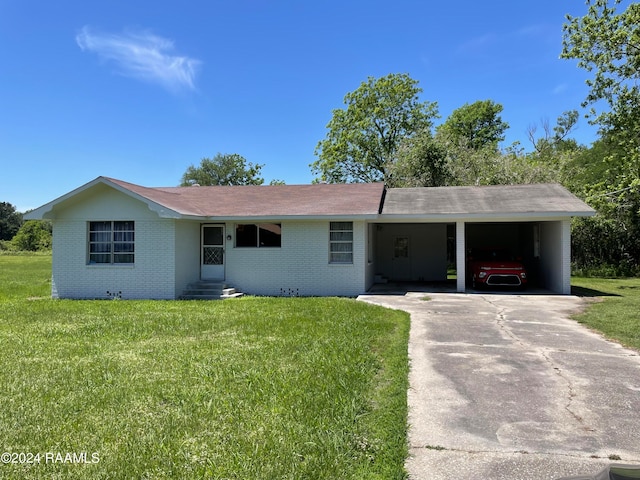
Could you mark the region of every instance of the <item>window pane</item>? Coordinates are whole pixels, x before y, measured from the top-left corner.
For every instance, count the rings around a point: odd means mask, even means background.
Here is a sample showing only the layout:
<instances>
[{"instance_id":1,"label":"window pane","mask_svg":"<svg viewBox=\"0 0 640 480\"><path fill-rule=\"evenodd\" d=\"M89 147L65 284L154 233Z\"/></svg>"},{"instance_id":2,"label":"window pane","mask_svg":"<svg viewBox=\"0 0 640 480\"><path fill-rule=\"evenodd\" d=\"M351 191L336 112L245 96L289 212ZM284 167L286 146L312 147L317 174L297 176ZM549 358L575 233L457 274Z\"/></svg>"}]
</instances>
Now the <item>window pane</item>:
<instances>
[{"instance_id":1,"label":"window pane","mask_svg":"<svg viewBox=\"0 0 640 480\"><path fill-rule=\"evenodd\" d=\"M114 232L113 235L113 241L120 242L133 242L134 240L134 232Z\"/></svg>"},{"instance_id":2,"label":"window pane","mask_svg":"<svg viewBox=\"0 0 640 480\"><path fill-rule=\"evenodd\" d=\"M330 256L330 261L333 263L352 263L353 261L352 253L331 253Z\"/></svg>"},{"instance_id":3,"label":"window pane","mask_svg":"<svg viewBox=\"0 0 640 480\"><path fill-rule=\"evenodd\" d=\"M335 232L334 231L330 232L330 240L333 241L352 241L353 239L353 232L351 231L339 231Z\"/></svg>"},{"instance_id":4,"label":"window pane","mask_svg":"<svg viewBox=\"0 0 640 480\"><path fill-rule=\"evenodd\" d=\"M330 246L330 251L333 252L351 252L352 250L352 243L331 243Z\"/></svg>"},{"instance_id":5,"label":"window pane","mask_svg":"<svg viewBox=\"0 0 640 480\"><path fill-rule=\"evenodd\" d=\"M257 247L258 245L257 237L258 233L258 229L256 225L250 224L240 224L236 226L236 247Z\"/></svg>"},{"instance_id":6,"label":"window pane","mask_svg":"<svg viewBox=\"0 0 640 480\"><path fill-rule=\"evenodd\" d=\"M217 226L204 226L203 229L203 243L206 245L223 245L223 227Z\"/></svg>"},{"instance_id":7,"label":"window pane","mask_svg":"<svg viewBox=\"0 0 640 480\"><path fill-rule=\"evenodd\" d=\"M409 243L407 237L396 237L394 240L394 258L408 258L408 253Z\"/></svg>"},{"instance_id":8,"label":"window pane","mask_svg":"<svg viewBox=\"0 0 640 480\"><path fill-rule=\"evenodd\" d=\"M90 232L90 242L110 242L111 240L111 233L110 231L108 232Z\"/></svg>"},{"instance_id":9,"label":"window pane","mask_svg":"<svg viewBox=\"0 0 640 480\"><path fill-rule=\"evenodd\" d=\"M114 263L134 263L134 255L132 254L114 254Z\"/></svg>"},{"instance_id":10,"label":"window pane","mask_svg":"<svg viewBox=\"0 0 640 480\"><path fill-rule=\"evenodd\" d=\"M113 226L114 231L133 231L134 229L134 222L132 221L114 221L114 228Z\"/></svg>"},{"instance_id":11,"label":"window pane","mask_svg":"<svg viewBox=\"0 0 640 480\"><path fill-rule=\"evenodd\" d=\"M113 251L116 252L134 252L134 244L132 243L114 243L113 248L114 246Z\"/></svg>"},{"instance_id":12,"label":"window pane","mask_svg":"<svg viewBox=\"0 0 640 480\"><path fill-rule=\"evenodd\" d=\"M111 261L111 255L109 254L90 254L90 263L110 263Z\"/></svg>"},{"instance_id":13,"label":"window pane","mask_svg":"<svg viewBox=\"0 0 640 480\"><path fill-rule=\"evenodd\" d=\"M259 224L259 235L260 247L281 247L281 224Z\"/></svg>"},{"instance_id":14,"label":"window pane","mask_svg":"<svg viewBox=\"0 0 640 480\"><path fill-rule=\"evenodd\" d=\"M111 243L94 243L90 244L90 253L107 253L111 252Z\"/></svg>"},{"instance_id":15,"label":"window pane","mask_svg":"<svg viewBox=\"0 0 640 480\"><path fill-rule=\"evenodd\" d=\"M90 222L90 231L102 232L107 231L111 232L111 222L107 221L102 221L104 222Z\"/></svg>"},{"instance_id":16,"label":"window pane","mask_svg":"<svg viewBox=\"0 0 640 480\"><path fill-rule=\"evenodd\" d=\"M353 222L330 222L330 230L335 231L349 231L353 230Z\"/></svg>"}]
</instances>

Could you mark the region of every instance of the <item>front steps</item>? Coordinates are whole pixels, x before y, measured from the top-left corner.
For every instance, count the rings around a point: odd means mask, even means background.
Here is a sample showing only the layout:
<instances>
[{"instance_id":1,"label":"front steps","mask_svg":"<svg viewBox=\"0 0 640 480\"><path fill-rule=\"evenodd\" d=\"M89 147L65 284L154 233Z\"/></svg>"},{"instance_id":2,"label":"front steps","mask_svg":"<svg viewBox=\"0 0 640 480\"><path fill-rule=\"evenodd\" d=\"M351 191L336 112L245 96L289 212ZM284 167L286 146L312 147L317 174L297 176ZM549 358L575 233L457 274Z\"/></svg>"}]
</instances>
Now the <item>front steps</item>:
<instances>
[{"instance_id":1,"label":"front steps","mask_svg":"<svg viewBox=\"0 0 640 480\"><path fill-rule=\"evenodd\" d=\"M228 287L225 283L201 280L200 281L189 284L179 299L184 300L213 300L233 298L237 298L243 296L244 294L235 290L237 289Z\"/></svg>"}]
</instances>

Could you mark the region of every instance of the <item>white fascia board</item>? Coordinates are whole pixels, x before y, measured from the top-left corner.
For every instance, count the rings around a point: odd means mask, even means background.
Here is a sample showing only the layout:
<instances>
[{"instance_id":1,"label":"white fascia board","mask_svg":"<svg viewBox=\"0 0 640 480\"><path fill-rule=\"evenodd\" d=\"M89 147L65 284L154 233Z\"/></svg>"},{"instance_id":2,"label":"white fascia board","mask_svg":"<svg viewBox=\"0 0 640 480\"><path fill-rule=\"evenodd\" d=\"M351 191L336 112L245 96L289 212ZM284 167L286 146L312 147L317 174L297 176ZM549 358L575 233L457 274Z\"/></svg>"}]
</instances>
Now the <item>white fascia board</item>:
<instances>
[{"instance_id":1,"label":"white fascia board","mask_svg":"<svg viewBox=\"0 0 640 480\"><path fill-rule=\"evenodd\" d=\"M591 212L580 211L582 212L542 212L499 214L492 215L480 214L473 215L467 214L434 215L398 214L383 214L379 215L376 221L382 223L453 223L457 221L478 222L489 222L548 221L559 220L581 216L586 217L595 215L595 211Z\"/></svg>"},{"instance_id":2,"label":"white fascia board","mask_svg":"<svg viewBox=\"0 0 640 480\"><path fill-rule=\"evenodd\" d=\"M378 218L378 214L368 214L366 215L297 215L275 216L231 216L209 217L193 217L205 221L214 223L219 222L247 222L251 223L262 222L269 222L274 223L288 221L351 221L374 220Z\"/></svg>"}]
</instances>

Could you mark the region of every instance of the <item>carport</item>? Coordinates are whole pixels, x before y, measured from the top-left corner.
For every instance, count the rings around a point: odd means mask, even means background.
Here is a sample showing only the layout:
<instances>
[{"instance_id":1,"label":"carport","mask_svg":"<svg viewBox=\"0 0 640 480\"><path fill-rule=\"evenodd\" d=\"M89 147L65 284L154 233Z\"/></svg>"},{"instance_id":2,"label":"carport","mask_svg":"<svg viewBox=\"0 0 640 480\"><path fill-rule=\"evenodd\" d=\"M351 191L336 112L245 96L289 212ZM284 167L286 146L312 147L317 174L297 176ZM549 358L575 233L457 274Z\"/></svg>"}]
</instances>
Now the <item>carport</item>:
<instances>
[{"instance_id":1,"label":"carport","mask_svg":"<svg viewBox=\"0 0 640 480\"><path fill-rule=\"evenodd\" d=\"M570 294L570 267L571 257L570 224L572 216L590 216L595 214L594 210L558 184L531 184L525 185L387 189L379 218L369 227L369 259L376 279L384 278L393 281L438 281L447 279L447 267L455 266L457 292L466 292L466 264L468 253L472 248L497 247L508 249L513 255L522 259L531 275L533 285L561 294Z\"/></svg>"}]
</instances>

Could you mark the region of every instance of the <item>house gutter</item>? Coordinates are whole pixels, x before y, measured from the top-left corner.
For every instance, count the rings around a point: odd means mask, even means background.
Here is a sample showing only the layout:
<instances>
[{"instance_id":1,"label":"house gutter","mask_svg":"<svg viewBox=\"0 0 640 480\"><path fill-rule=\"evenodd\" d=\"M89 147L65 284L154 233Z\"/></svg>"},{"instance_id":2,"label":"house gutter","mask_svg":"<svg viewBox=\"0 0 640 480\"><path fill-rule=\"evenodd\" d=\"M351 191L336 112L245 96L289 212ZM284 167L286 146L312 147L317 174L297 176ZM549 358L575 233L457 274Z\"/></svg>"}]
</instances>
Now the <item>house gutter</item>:
<instances>
[{"instance_id":1,"label":"house gutter","mask_svg":"<svg viewBox=\"0 0 640 480\"><path fill-rule=\"evenodd\" d=\"M504 213L494 214L478 213L474 214L466 213L438 214L380 214L376 220L389 223L408 222L427 222L434 223L463 220L468 221L485 221L498 222L503 221L507 222L512 221L548 221L571 217L589 217L595 215L596 211L569 211L565 212L550 212Z\"/></svg>"}]
</instances>

